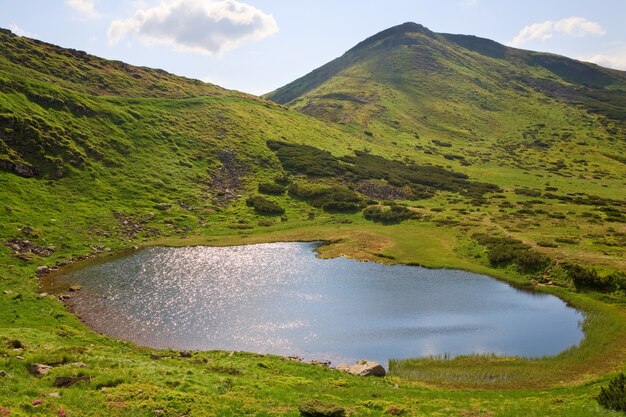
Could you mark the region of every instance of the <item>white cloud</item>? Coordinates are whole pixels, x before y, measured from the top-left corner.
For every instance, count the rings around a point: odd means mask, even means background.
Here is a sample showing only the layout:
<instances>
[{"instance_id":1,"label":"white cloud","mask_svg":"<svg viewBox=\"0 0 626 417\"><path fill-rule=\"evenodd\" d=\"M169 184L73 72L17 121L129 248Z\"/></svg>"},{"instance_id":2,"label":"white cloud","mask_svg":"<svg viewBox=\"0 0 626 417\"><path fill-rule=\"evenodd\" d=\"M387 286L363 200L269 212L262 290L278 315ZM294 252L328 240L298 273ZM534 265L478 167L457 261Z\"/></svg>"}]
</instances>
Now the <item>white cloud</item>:
<instances>
[{"instance_id":1,"label":"white cloud","mask_svg":"<svg viewBox=\"0 0 626 417\"><path fill-rule=\"evenodd\" d=\"M588 35L603 36L606 32L599 23L588 20L582 17L570 17L556 21L549 20L544 22L532 24L524 27L518 34L509 44L510 46L519 47L532 40L537 39L543 41L553 38L555 34L562 34L574 37L583 37Z\"/></svg>"},{"instance_id":2,"label":"white cloud","mask_svg":"<svg viewBox=\"0 0 626 417\"><path fill-rule=\"evenodd\" d=\"M607 56L609 55L599 54L589 58L582 58L581 60L594 63L606 67L621 70L626 70L626 53Z\"/></svg>"},{"instance_id":3,"label":"white cloud","mask_svg":"<svg viewBox=\"0 0 626 417\"><path fill-rule=\"evenodd\" d=\"M22 36L32 38L36 37L36 35L25 30L17 25L17 24L13 23L9 24L9 29L15 34L19 36Z\"/></svg>"},{"instance_id":4,"label":"white cloud","mask_svg":"<svg viewBox=\"0 0 626 417\"><path fill-rule=\"evenodd\" d=\"M132 18L112 21L108 31L109 42L115 43L128 36L136 37L146 44L156 43L169 45L178 50L195 52L208 55L219 55L236 48L244 41L259 40L274 33L279 29L276 20L270 15L248 4L233 0L168 0L155 7L137 10Z\"/></svg>"},{"instance_id":5,"label":"white cloud","mask_svg":"<svg viewBox=\"0 0 626 417\"><path fill-rule=\"evenodd\" d=\"M588 34L598 36L602 36L606 34L606 32L599 23L588 20L582 17L572 17L563 19L556 22L554 27L555 31L567 34L576 37L582 37Z\"/></svg>"},{"instance_id":6,"label":"white cloud","mask_svg":"<svg viewBox=\"0 0 626 417\"><path fill-rule=\"evenodd\" d=\"M65 0L65 4L76 11L83 17L89 19L95 19L100 17L100 13L95 9L95 5L94 0Z\"/></svg>"}]
</instances>

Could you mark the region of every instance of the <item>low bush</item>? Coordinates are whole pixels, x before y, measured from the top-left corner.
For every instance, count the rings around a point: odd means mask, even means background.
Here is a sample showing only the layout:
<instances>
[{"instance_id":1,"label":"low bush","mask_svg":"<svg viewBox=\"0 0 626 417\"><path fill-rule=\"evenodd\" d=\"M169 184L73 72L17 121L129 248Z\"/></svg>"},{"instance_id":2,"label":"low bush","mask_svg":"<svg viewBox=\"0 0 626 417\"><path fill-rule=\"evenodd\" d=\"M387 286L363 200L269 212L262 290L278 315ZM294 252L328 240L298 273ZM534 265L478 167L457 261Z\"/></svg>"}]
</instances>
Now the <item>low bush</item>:
<instances>
[{"instance_id":1,"label":"low bush","mask_svg":"<svg viewBox=\"0 0 626 417\"><path fill-rule=\"evenodd\" d=\"M302 174L314 177L336 177L340 176L345 172L345 168L340 164L338 160L331 155L331 153L312 146L292 144L276 141L268 141L267 146L275 152L285 170L293 173Z\"/></svg>"},{"instance_id":2,"label":"low bush","mask_svg":"<svg viewBox=\"0 0 626 417\"><path fill-rule=\"evenodd\" d=\"M531 247L516 239L508 237L491 236L484 234L475 234L472 238L488 249L487 255L490 265L496 267L501 267L514 264L520 272L527 273L534 273L542 270L548 266L550 259L546 256L537 252L533 251Z\"/></svg>"},{"instance_id":3,"label":"low bush","mask_svg":"<svg viewBox=\"0 0 626 417\"><path fill-rule=\"evenodd\" d=\"M414 217L416 214L406 207L398 205L393 205L389 207L376 205L378 206L370 206L363 210L364 217L368 220L385 224L389 224L398 223L404 220Z\"/></svg>"},{"instance_id":4,"label":"low bush","mask_svg":"<svg viewBox=\"0 0 626 417\"><path fill-rule=\"evenodd\" d=\"M542 193L540 191L524 188L519 188L514 190L514 193L518 195L522 195L532 197L540 197Z\"/></svg>"},{"instance_id":5,"label":"low bush","mask_svg":"<svg viewBox=\"0 0 626 417\"><path fill-rule=\"evenodd\" d=\"M577 264L565 264L563 266L572 281L577 289L590 289L604 291L611 289L612 285L609 278L600 276L595 269L589 269Z\"/></svg>"},{"instance_id":6,"label":"low bush","mask_svg":"<svg viewBox=\"0 0 626 417\"><path fill-rule=\"evenodd\" d=\"M291 178L287 175L279 175L274 178L274 183L284 186L286 186L290 184L291 182Z\"/></svg>"},{"instance_id":7,"label":"low bush","mask_svg":"<svg viewBox=\"0 0 626 417\"><path fill-rule=\"evenodd\" d=\"M626 376L621 372L618 376L612 379L607 387L602 387L600 393L597 398L597 402L603 407L610 410L626 412Z\"/></svg>"},{"instance_id":8,"label":"low bush","mask_svg":"<svg viewBox=\"0 0 626 417\"><path fill-rule=\"evenodd\" d=\"M258 186L258 190L260 193L272 195L282 195L285 191L285 187L282 185L274 183L260 183Z\"/></svg>"},{"instance_id":9,"label":"low bush","mask_svg":"<svg viewBox=\"0 0 626 417\"><path fill-rule=\"evenodd\" d=\"M289 185L288 191L290 196L302 199L315 207L321 208L327 211L353 212L360 210L363 206L363 200L360 195L344 186L336 185L333 186L324 184L310 183L299 182Z\"/></svg>"},{"instance_id":10,"label":"low bush","mask_svg":"<svg viewBox=\"0 0 626 417\"><path fill-rule=\"evenodd\" d=\"M285 211L277 202L273 201L261 196L254 196L246 199L246 205L254 208L256 212L261 214L276 215L282 215Z\"/></svg>"}]
</instances>

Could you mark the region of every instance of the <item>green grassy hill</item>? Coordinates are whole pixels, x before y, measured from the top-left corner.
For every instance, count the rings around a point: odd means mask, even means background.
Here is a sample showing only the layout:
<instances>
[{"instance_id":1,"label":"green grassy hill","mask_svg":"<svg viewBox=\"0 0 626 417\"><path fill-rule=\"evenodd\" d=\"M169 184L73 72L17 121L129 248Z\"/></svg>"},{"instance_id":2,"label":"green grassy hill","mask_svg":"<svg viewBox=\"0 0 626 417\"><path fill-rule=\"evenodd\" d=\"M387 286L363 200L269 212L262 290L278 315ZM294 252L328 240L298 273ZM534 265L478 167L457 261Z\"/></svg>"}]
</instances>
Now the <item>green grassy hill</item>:
<instances>
[{"instance_id":1,"label":"green grassy hill","mask_svg":"<svg viewBox=\"0 0 626 417\"><path fill-rule=\"evenodd\" d=\"M563 416L613 415L594 402L600 386L626 363L626 262L625 143L623 116L624 74L554 56L509 49L487 40L453 35L438 35L409 23L373 36L330 64L268 96L282 104L155 70L106 60L0 31L0 372L0 415L117 416L298 415L301 403L314 399L343 408L348 415ZM82 325L55 296L43 295L37 276L84 258L106 256L144 245L238 244L281 240L328 240L320 256L350 256L358 259L460 268L486 274L560 296L587 313L583 343L555 357L538 359L479 357L391 362L391 377L373 380L353 377L328 369L250 353L195 352L189 357L173 351L154 351L99 335ZM53 367L47 375L32 376L27 369L36 362ZM80 378L70 387L55 387L58 377Z\"/></svg>"},{"instance_id":2,"label":"green grassy hill","mask_svg":"<svg viewBox=\"0 0 626 417\"><path fill-rule=\"evenodd\" d=\"M503 226L521 239L533 242L572 239L585 246L584 252L567 245L558 256L576 256L588 262L594 252L594 263L610 263L623 269L623 245L617 252L606 245L597 245L609 231L595 231L597 223L607 218L596 210L608 213L611 209L602 207L601 199L623 213L626 194L626 167L623 155L626 149L626 73L554 55L509 48L487 39L461 35L436 34L418 24L407 23L373 35L333 61L265 96L303 113L340 124L345 131L361 137L367 150L396 159L409 159L461 172L479 180L495 184L517 195L532 197L489 208L489 221ZM606 226L623 233L623 218ZM555 221L554 211L560 212L566 221ZM446 203L445 209L468 209ZM567 222L581 216L587 220Z\"/></svg>"}]
</instances>

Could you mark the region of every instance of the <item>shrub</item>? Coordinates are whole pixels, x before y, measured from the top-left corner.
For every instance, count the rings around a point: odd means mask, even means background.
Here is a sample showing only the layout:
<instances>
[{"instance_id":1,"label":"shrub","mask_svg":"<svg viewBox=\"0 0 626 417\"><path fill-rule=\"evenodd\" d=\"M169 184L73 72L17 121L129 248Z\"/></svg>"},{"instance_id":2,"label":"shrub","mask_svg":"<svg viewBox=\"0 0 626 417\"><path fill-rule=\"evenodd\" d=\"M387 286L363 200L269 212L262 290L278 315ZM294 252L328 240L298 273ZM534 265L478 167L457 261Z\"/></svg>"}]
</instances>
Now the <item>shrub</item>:
<instances>
[{"instance_id":1,"label":"shrub","mask_svg":"<svg viewBox=\"0 0 626 417\"><path fill-rule=\"evenodd\" d=\"M611 281L606 277L600 277L595 269L589 269L577 264L565 264L564 268L577 289L586 288L584 289L607 290L611 288Z\"/></svg>"},{"instance_id":2,"label":"shrub","mask_svg":"<svg viewBox=\"0 0 626 417\"><path fill-rule=\"evenodd\" d=\"M611 274L607 277L607 278L614 290L619 290L626 291L626 274L622 272L615 272Z\"/></svg>"},{"instance_id":3,"label":"shrub","mask_svg":"<svg viewBox=\"0 0 626 417\"><path fill-rule=\"evenodd\" d=\"M527 273L533 273L542 270L549 264L550 260L547 256L533 251L531 247L516 239L505 237L492 236L484 234L475 234L473 238L488 249L487 256L490 264L495 267L500 267L514 264L520 272Z\"/></svg>"},{"instance_id":4,"label":"shrub","mask_svg":"<svg viewBox=\"0 0 626 417\"><path fill-rule=\"evenodd\" d=\"M532 273L540 271L544 269L549 265L550 259L546 256L540 253L529 250L518 252L515 258L515 262L521 272L528 273Z\"/></svg>"},{"instance_id":5,"label":"shrub","mask_svg":"<svg viewBox=\"0 0 626 417\"><path fill-rule=\"evenodd\" d=\"M539 241L538 240L537 245L542 247L555 248L559 246L555 243L550 241Z\"/></svg>"},{"instance_id":6,"label":"shrub","mask_svg":"<svg viewBox=\"0 0 626 417\"><path fill-rule=\"evenodd\" d=\"M619 375L611 380L608 387L602 387L600 393L597 398L597 402L603 407L610 410L626 412L626 376L621 372Z\"/></svg>"},{"instance_id":7,"label":"shrub","mask_svg":"<svg viewBox=\"0 0 626 417\"><path fill-rule=\"evenodd\" d=\"M343 211L347 212L360 210L363 205L363 201L360 195L346 187L338 185L332 186L323 184L309 183L295 183L289 186L288 191L291 196L305 200L310 204L328 211Z\"/></svg>"},{"instance_id":8,"label":"shrub","mask_svg":"<svg viewBox=\"0 0 626 417\"><path fill-rule=\"evenodd\" d=\"M285 186L289 185L291 182L291 180L289 176L287 175L279 175L274 178L274 182L277 184Z\"/></svg>"},{"instance_id":9,"label":"shrub","mask_svg":"<svg viewBox=\"0 0 626 417\"><path fill-rule=\"evenodd\" d=\"M406 207L397 205L393 205L389 207L381 206L370 206L363 210L364 217L368 220L385 224L397 223L410 218L414 217L414 213Z\"/></svg>"},{"instance_id":10,"label":"shrub","mask_svg":"<svg viewBox=\"0 0 626 417\"><path fill-rule=\"evenodd\" d=\"M448 142L440 141L442 140L433 139L432 142L434 144L441 147L452 147L452 144Z\"/></svg>"},{"instance_id":11,"label":"shrub","mask_svg":"<svg viewBox=\"0 0 626 417\"><path fill-rule=\"evenodd\" d=\"M258 190L260 193L272 195L280 195L284 193L285 189L285 187L281 185L274 183L260 183L258 186Z\"/></svg>"},{"instance_id":12,"label":"shrub","mask_svg":"<svg viewBox=\"0 0 626 417\"><path fill-rule=\"evenodd\" d=\"M284 169L290 172L316 177L335 177L340 176L345 172L345 168L341 165L337 159L332 156L330 152L306 145L291 144L275 141L268 141L267 146L275 152Z\"/></svg>"},{"instance_id":13,"label":"shrub","mask_svg":"<svg viewBox=\"0 0 626 417\"><path fill-rule=\"evenodd\" d=\"M541 192L540 191L524 188L519 188L514 190L514 193L518 195L522 195L532 197L537 197L541 196Z\"/></svg>"},{"instance_id":14,"label":"shrub","mask_svg":"<svg viewBox=\"0 0 626 417\"><path fill-rule=\"evenodd\" d=\"M345 417L345 411L342 407L332 404L324 403L318 400L311 400L306 402L299 405L298 409L302 417Z\"/></svg>"},{"instance_id":15,"label":"shrub","mask_svg":"<svg viewBox=\"0 0 626 417\"><path fill-rule=\"evenodd\" d=\"M246 205L253 207L255 211L262 214L275 215L282 215L285 211L277 202L273 201L261 196L254 196L246 199Z\"/></svg>"}]
</instances>

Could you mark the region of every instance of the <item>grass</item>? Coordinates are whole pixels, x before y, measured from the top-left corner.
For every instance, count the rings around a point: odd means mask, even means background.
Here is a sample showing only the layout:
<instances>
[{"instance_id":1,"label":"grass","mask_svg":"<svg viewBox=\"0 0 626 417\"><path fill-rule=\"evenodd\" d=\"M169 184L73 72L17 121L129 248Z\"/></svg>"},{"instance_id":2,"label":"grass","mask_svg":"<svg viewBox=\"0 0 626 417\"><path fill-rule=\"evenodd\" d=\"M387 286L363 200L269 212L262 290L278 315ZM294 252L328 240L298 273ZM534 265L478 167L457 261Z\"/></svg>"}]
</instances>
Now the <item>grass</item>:
<instances>
[{"instance_id":1,"label":"grass","mask_svg":"<svg viewBox=\"0 0 626 417\"><path fill-rule=\"evenodd\" d=\"M625 150L623 141L613 140L624 129L617 121L527 89L521 93L502 87L511 81L486 77L480 68L511 69L509 64L499 63L453 48L448 53L468 55L468 68L447 61L448 71L435 71L423 77L391 76L389 68L412 75L412 57L403 46L381 65L372 54L311 94L331 94L310 103L313 114L346 124L334 124L289 110L269 101L154 70L135 68L1 33L0 40L7 53L0 57L0 160L29 166L39 171L34 177L19 176L9 164L0 171L0 366L0 410L11 410L11 415L132 416L276 415L297 416L299 405L312 399L344 408L351 415L389 415L396 412L419 416L610 416L593 399L614 373L625 370L625 300L623 292L578 292L561 276L524 275L512 265L497 269L490 266L487 249L471 238L476 232L513 238L558 262L571 261L597 267L602 274L626 270L624 256L626 225L615 220L624 214L626 172L618 157ZM558 295L587 314L582 345L551 358L532 359L473 356L447 360L431 358L391 362L392 375L384 379L363 379L277 357L238 352L194 352L190 358L173 351L154 351L100 335L87 328L54 297L37 297L42 290L36 277L38 266L56 267L87 257L112 257L137 245L227 245L286 240L323 240L320 257L345 256L363 260L469 270ZM281 185L292 183L333 190L340 200L355 203L354 212L336 212L284 192L270 197L285 213L269 217L246 205L246 200L279 177ZM381 205L406 207L415 217L390 226L371 222L359 210L373 188ZM424 173L465 180L452 187L434 187L429 198L407 199L402 186L420 184L413 176L417 165ZM293 168L267 146L268 140L309 151L295 155L308 169ZM314 177L320 161L305 156L318 155L342 173L349 167L352 175ZM458 187L487 182L503 190L476 198ZM48 375L33 377L26 368L36 362L54 366ZM56 377L90 377L69 388L54 387ZM373 71L381 82L363 84L363 71ZM354 97L340 107L326 106L347 96ZM546 75L544 67L532 69L535 76ZM491 87L503 89L501 96L488 93ZM303 100L293 107L303 110Z\"/></svg>"}]
</instances>

